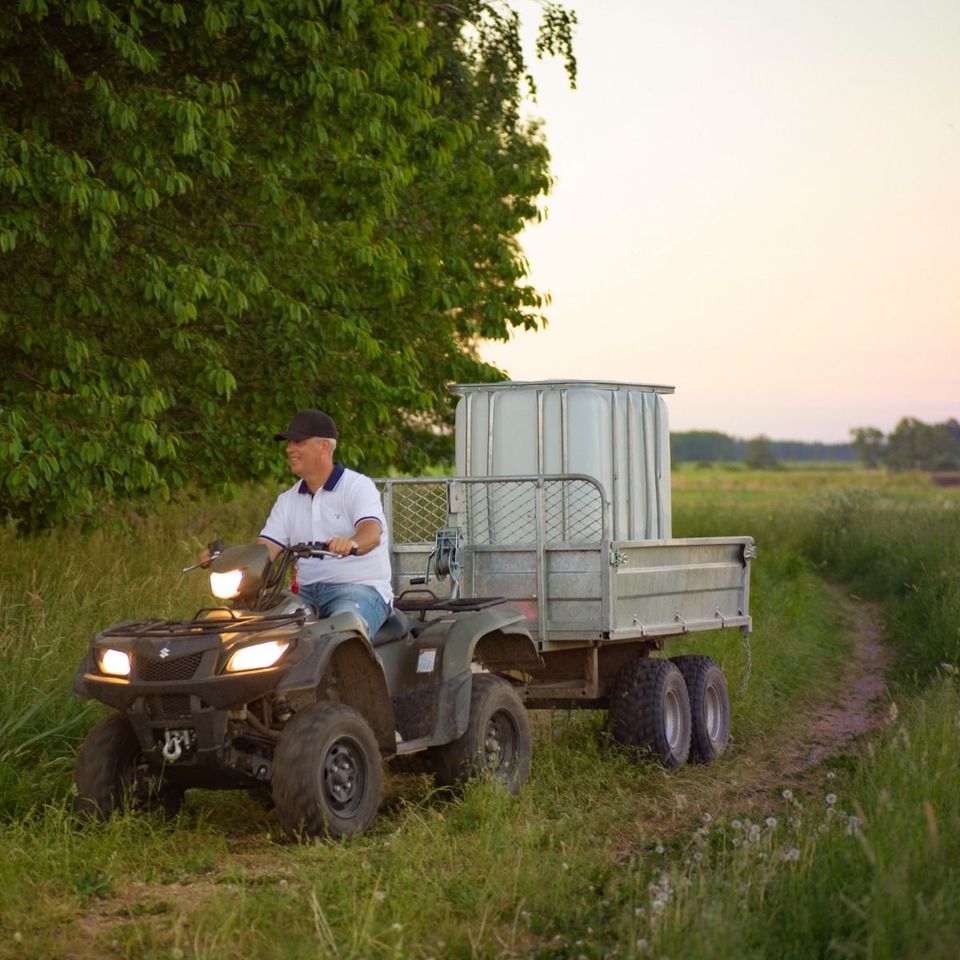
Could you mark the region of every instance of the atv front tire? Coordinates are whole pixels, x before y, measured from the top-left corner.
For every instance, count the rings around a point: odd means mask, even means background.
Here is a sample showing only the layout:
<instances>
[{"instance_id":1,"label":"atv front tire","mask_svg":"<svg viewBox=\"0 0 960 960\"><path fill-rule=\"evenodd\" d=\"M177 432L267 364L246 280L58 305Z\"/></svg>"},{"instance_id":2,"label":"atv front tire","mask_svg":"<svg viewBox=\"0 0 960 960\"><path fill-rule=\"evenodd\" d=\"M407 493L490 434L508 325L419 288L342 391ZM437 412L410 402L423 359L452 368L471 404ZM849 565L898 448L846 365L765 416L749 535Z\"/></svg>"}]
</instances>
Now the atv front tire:
<instances>
[{"instance_id":1,"label":"atv front tire","mask_svg":"<svg viewBox=\"0 0 960 960\"><path fill-rule=\"evenodd\" d=\"M76 809L79 814L92 819L107 820L118 810L158 811L169 817L175 816L183 804L185 789L179 785L163 782L162 777L145 762L138 740L127 718L121 714L114 714L101 720L91 729L79 750L75 770L75 781L77 790Z\"/></svg>"},{"instance_id":2,"label":"atv front tire","mask_svg":"<svg viewBox=\"0 0 960 960\"><path fill-rule=\"evenodd\" d=\"M299 711L284 729L275 752L272 783L273 797L280 823L291 836L300 839L328 836L336 838L360 833L367 829L376 817L381 801L383 772L381 757L375 737L368 723L358 711L341 703L321 702Z\"/></svg>"}]
</instances>

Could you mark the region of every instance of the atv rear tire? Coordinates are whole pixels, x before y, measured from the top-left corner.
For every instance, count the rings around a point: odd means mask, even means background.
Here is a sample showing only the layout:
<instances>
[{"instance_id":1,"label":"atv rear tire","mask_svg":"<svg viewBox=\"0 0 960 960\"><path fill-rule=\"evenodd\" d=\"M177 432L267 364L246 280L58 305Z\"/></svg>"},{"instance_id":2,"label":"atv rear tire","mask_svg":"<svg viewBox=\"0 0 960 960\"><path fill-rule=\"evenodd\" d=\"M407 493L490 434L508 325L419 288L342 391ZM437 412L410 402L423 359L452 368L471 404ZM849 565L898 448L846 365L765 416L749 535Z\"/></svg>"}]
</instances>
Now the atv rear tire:
<instances>
[{"instance_id":1,"label":"atv rear tire","mask_svg":"<svg viewBox=\"0 0 960 960\"><path fill-rule=\"evenodd\" d=\"M668 660L641 656L625 665L618 673L610 696L609 715L612 738L638 756L645 754L651 755L667 768L675 768L686 762L690 749L692 719L686 684L678 667Z\"/></svg>"},{"instance_id":2,"label":"atv rear tire","mask_svg":"<svg viewBox=\"0 0 960 960\"><path fill-rule=\"evenodd\" d=\"M77 790L76 809L79 814L92 819L107 820L118 810L157 811L169 817L175 816L183 804L185 788L162 780L162 776L145 762L136 736L126 717L121 714L114 714L101 720L91 729L79 750L75 770L75 781Z\"/></svg>"},{"instance_id":3,"label":"atv rear tire","mask_svg":"<svg viewBox=\"0 0 960 960\"><path fill-rule=\"evenodd\" d=\"M504 678L476 673L472 678L471 704L467 728L463 735L455 741L428 751L430 765L440 786L456 787L477 776L490 778L513 794L517 794L529 775L532 751L532 743L527 712L512 685Z\"/></svg>"},{"instance_id":4,"label":"atv rear tire","mask_svg":"<svg viewBox=\"0 0 960 960\"><path fill-rule=\"evenodd\" d=\"M723 754L727 749L730 733L730 710L727 686L721 669L712 658L700 655L686 655L672 658L684 678L689 696L692 720L691 759L704 763L710 762Z\"/></svg>"},{"instance_id":5,"label":"atv rear tire","mask_svg":"<svg viewBox=\"0 0 960 960\"><path fill-rule=\"evenodd\" d=\"M360 713L347 705L335 702L320 702L299 711L287 725L280 738L274 759L272 783L273 797L280 823L290 835L300 839L328 836L336 838L360 833L367 829L376 817L381 802L383 771L379 748L370 726Z\"/></svg>"}]
</instances>

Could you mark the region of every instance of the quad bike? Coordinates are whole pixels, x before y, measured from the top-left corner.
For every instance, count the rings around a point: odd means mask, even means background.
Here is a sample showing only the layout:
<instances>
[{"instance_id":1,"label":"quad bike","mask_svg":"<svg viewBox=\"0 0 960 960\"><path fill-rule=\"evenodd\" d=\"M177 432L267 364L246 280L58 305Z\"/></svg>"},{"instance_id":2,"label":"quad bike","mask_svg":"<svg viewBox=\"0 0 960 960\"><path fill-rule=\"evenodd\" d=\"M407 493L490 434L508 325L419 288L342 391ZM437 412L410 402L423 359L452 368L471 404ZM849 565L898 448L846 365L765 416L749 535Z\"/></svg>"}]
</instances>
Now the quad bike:
<instances>
[{"instance_id":1,"label":"quad bike","mask_svg":"<svg viewBox=\"0 0 960 960\"><path fill-rule=\"evenodd\" d=\"M271 799L285 831L298 838L353 835L371 826L381 802L384 760L393 759L399 768L431 772L441 785L456 786L475 774L486 774L514 793L528 776L531 752L528 718L512 681L497 674L542 663L521 614L498 598L437 599L428 588L409 592L373 638L358 615L346 611L322 619L308 602L285 586L290 568L301 557L333 557L321 542L285 547L272 563L263 543L230 547L211 543L209 560L186 568L209 567L212 593L229 604L200 610L191 619L123 621L98 633L76 671L74 694L104 703L116 711L93 726L79 751L75 772L78 811L104 820L120 809L157 809L171 815L178 812L188 788L243 789Z\"/></svg>"}]
</instances>

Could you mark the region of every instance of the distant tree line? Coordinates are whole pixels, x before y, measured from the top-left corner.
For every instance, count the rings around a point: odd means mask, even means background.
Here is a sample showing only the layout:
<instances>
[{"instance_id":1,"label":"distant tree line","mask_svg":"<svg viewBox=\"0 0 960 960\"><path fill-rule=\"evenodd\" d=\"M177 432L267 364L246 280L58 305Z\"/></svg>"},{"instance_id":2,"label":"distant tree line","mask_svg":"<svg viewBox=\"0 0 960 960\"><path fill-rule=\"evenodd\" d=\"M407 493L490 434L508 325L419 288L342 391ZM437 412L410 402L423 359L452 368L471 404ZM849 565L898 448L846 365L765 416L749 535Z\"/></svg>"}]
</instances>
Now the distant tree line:
<instances>
[{"instance_id":1,"label":"distant tree line","mask_svg":"<svg viewBox=\"0 0 960 960\"><path fill-rule=\"evenodd\" d=\"M940 424L928 424L914 418L907 417L900 420L893 432L886 436L875 427L860 427L852 429L853 445L864 465L873 468L882 466L895 471L912 470L949 471L960 470L960 422L952 418Z\"/></svg>"},{"instance_id":2,"label":"distant tree line","mask_svg":"<svg viewBox=\"0 0 960 960\"><path fill-rule=\"evenodd\" d=\"M771 440L764 436L747 439L734 438L722 432L697 430L671 433L671 451L674 462L753 461L760 457L769 465L770 461L855 461L858 457L858 450L851 444L834 444L785 440Z\"/></svg>"},{"instance_id":3,"label":"distant tree line","mask_svg":"<svg viewBox=\"0 0 960 960\"><path fill-rule=\"evenodd\" d=\"M910 470L949 471L960 470L960 423L954 418L938 424L928 424L911 417L902 418L889 436L874 427L859 427L851 429L852 442L847 444L832 444L772 440L762 435L747 440L738 439L718 431L688 431L671 433L671 453L674 462L697 462L742 461L756 468L775 468L780 461L857 461L870 468L884 467L895 471Z\"/></svg>"}]
</instances>

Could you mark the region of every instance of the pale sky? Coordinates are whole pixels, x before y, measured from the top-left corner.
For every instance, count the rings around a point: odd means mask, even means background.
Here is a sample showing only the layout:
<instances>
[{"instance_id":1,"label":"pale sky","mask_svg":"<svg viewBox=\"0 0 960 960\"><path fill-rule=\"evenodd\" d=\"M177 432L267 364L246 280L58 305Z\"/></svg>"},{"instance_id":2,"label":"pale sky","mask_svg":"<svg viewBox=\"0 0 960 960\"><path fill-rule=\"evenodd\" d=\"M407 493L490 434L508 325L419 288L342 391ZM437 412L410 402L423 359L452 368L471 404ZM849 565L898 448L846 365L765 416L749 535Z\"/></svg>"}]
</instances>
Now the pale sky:
<instances>
[{"instance_id":1,"label":"pale sky","mask_svg":"<svg viewBox=\"0 0 960 960\"><path fill-rule=\"evenodd\" d=\"M601 379L673 384L678 390L668 402L673 430L716 429L739 436L845 442L852 426L871 425L889 432L904 414L933 423L960 416L960 2L956 0L658 0L579 0L577 34L578 90L570 91L559 61L535 64L540 102L557 183L546 203L547 219L522 235L535 285L552 296L546 331L483 347L482 355L517 379ZM530 26L537 20L536 4L523 0L517 5Z\"/></svg>"}]
</instances>

